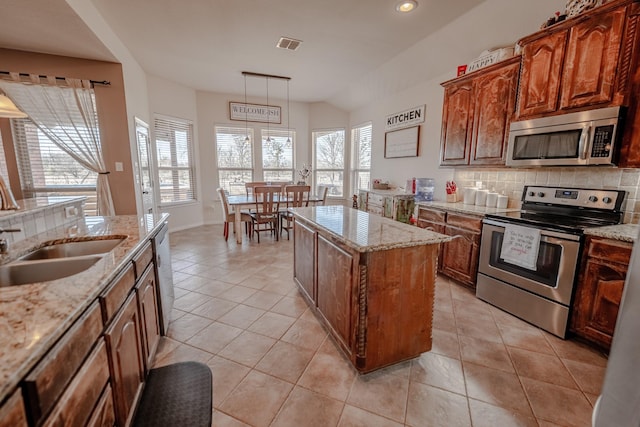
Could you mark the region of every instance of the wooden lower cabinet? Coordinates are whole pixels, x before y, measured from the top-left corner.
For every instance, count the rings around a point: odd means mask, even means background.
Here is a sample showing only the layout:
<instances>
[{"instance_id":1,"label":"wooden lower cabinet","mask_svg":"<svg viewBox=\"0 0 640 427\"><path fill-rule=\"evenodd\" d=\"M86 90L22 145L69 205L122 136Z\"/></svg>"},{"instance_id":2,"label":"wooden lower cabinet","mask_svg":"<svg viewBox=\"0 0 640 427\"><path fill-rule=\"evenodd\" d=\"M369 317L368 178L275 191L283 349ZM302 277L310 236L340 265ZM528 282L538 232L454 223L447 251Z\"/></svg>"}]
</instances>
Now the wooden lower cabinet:
<instances>
[{"instance_id":1,"label":"wooden lower cabinet","mask_svg":"<svg viewBox=\"0 0 640 427\"><path fill-rule=\"evenodd\" d=\"M595 237L588 237L576 289L570 326L570 331L607 352L610 348L620 305L633 244Z\"/></svg>"},{"instance_id":2,"label":"wooden lower cabinet","mask_svg":"<svg viewBox=\"0 0 640 427\"><path fill-rule=\"evenodd\" d=\"M340 348L358 371L365 373L405 360L413 358L431 349L431 335L437 254L438 244L360 252L313 224L296 218L294 238L295 251L294 264L295 275L307 268L315 274L316 300L310 299L307 289L297 276L296 280L303 296ZM297 253L305 249L309 252L303 258ZM316 245L300 241L316 239Z\"/></svg>"},{"instance_id":3,"label":"wooden lower cabinet","mask_svg":"<svg viewBox=\"0 0 640 427\"><path fill-rule=\"evenodd\" d=\"M136 285L136 291L138 308L140 315L143 353L146 373L151 368L154 356L158 346L161 335L158 314L156 276L152 265L150 264Z\"/></svg>"},{"instance_id":4,"label":"wooden lower cabinet","mask_svg":"<svg viewBox=\"0 0 640 427\"><path fill-rule=\"evenodd\" d=\"M58 404L43 424L44 427L69 427L86 425L87 421L92 417L93 411L102 394L109 379L109 364L104 340L101 338L96 346L60 399Z\"/></svg>"},{"instance_id":5,"label":"wooden lower cabinet","mask_svg":"<svg viewBox=\"0 0 640 427\"><path fill-rule=\"evenodd\" d=\"M133 410L138 401L145 380L145 368L143 358L141 330L141 319L137 306L135 294L130 294L124 304L122 309L116 316L105 334L111 369L111 379L114 395L117 425L122 426L129 425L133 414Z\"/></svg>"},{"instance_id":6,"label":"wooden lower cabinet","mask_svg":"<svg viewBox=\"0 0 640 427\"><path fill-rule=\"evenodd\" d=\"M21 392L18 388L0 407L0 427L28 427L25 408Z\"/></svg>"},{"instance_id":7,"label":"wooden lower cabinet","mask_svg":"<svg viewBox=\"0 0 640 427\"><path fill-rule=\"evenodd\" d=\"M426 228L455 238L449 242L441 244L438 263L438 272L474 289L475 289L479 258L479 253L482 225L482 217L449 212L442 210L419 206L417 224L420 228Z\"/></svg>"},{"instance_id":8,"label":"wooden lower cabinet","mask_svg":"<svg viewBox=\"0 0 640 427\"><path fill-rule=\"evenodd\" d=\"M113 393L110 384L108 384L101 396L91 417L87 423L87 427L113 427L115 424L115 411L113 399Z\"/></svg>"}]
</instances>

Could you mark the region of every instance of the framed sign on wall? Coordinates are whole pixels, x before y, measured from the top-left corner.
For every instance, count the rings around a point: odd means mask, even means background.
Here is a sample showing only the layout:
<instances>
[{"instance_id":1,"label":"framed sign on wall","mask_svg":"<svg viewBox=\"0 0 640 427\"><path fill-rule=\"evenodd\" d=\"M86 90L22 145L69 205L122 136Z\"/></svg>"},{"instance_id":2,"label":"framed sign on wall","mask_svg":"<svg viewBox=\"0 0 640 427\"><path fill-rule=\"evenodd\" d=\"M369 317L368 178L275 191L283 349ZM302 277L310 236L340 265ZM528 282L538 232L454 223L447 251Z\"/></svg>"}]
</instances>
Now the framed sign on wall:
<instances>
[{"instance_id":1,"label":"framed sign on wall","mask_svg":"<svg viewBox=\"0 0 640 427\"><path fill-rule=\"evenodd\" d=\"M407 128L391 131L385 133L385 141L384 158L418 157L419 152L419 132L420 126L416 126Z\"/></svg>"},{"instance_id":2,"label":"framed sign on wall","mask_svg":"<svg viewBox=\"0 0 640 427\"><path fill-rule=\"evenodd\" d=\"M272 105L247 104L240 102L229 102L230 119L232 120L256 122L281 124L281 107Z\"/></svg>"}]
</instances>

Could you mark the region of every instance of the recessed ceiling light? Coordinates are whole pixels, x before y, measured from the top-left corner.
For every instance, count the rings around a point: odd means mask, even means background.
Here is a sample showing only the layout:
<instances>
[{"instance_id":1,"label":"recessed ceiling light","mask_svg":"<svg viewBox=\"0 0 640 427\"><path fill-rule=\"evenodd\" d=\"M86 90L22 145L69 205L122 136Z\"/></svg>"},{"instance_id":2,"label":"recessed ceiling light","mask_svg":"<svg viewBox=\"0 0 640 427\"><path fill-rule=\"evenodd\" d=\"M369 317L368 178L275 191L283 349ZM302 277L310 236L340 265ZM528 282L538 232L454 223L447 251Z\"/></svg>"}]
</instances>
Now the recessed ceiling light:
<instances>
[{"instance_id":1,"label":"recessed ceiling light","mask_svg":"<svg viewBox=\"0 0 640 427\"><path fill-rule=\"evenodd\" d=\"M395 9L396 7L396 11L403 13L407 13L413 11L418 5L417 1L413 0L404 0L397 3Z\"/></svg>"}]
</instances>

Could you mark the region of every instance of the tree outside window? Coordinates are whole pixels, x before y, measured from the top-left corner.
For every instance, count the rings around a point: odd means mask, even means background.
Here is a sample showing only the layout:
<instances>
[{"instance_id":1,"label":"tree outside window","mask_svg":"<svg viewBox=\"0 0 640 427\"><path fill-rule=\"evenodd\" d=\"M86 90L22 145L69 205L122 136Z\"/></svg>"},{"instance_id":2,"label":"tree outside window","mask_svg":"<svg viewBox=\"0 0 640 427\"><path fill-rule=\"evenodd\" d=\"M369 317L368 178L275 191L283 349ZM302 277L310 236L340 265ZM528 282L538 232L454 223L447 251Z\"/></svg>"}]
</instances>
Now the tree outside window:
<instances>
[{"instance_id":1,"label":"tree outside window","mask_svg":"<svg viewBox=\"0 0 640 427\"><path fill-rule=\"evenodd\" d=\"M345 133L344 129L333 129L335 130L318 131L312 132L314 148L314 181L316 185L323 185L328 187L328 196L340 197L344 195L345 154Z\"/></svg>"}]
</instances>

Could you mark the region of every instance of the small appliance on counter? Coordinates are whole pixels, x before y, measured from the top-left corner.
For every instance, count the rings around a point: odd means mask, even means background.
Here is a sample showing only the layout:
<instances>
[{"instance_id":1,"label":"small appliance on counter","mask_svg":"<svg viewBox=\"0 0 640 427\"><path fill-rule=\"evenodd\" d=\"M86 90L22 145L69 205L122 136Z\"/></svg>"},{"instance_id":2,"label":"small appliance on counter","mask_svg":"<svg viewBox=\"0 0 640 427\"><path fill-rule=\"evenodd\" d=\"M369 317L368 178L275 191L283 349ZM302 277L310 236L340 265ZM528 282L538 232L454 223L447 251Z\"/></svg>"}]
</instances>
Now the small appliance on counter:
<instances>
[{"instance_id":1,"label":"small appliance on counter","mask_svg":"<svg viewBox=\"0 0 640 427\"><path fill-rule=\"evenodd\" d=\"M433 178L416 178L416 184L415 201L418 202L433 201L433 197L435 186L435 182Z\"/></svg>"}]
</instances>

